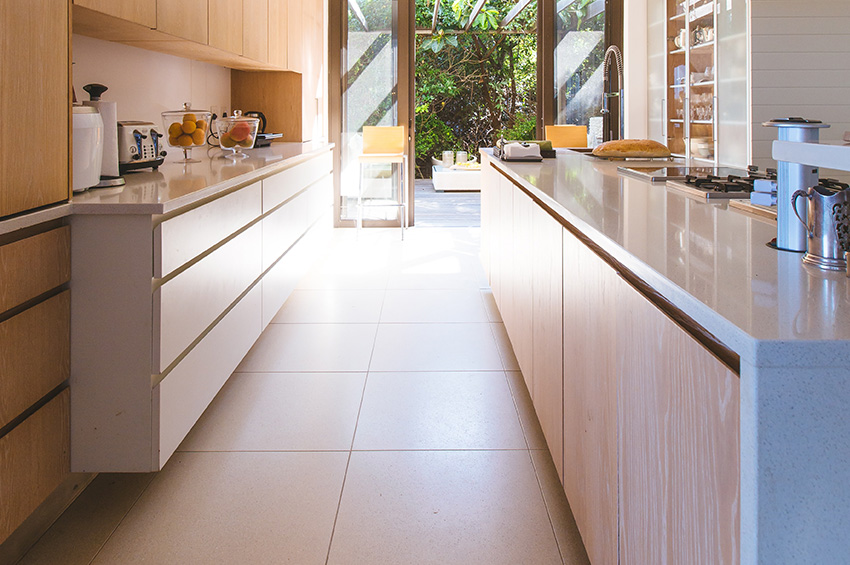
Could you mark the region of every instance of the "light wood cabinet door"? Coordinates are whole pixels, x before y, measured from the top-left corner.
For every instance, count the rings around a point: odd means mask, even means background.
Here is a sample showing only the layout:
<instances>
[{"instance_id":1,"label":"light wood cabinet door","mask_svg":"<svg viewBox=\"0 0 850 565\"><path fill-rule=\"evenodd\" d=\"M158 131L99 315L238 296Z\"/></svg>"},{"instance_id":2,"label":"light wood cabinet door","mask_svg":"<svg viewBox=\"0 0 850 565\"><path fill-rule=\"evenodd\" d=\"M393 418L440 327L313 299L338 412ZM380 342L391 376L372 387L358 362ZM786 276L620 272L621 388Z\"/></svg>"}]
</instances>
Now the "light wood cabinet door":
<instances>
[{"instance_id":1,"label":"light wood cabinet door","mask_svg":"<svg viewBox=\"0 0 850 565\"><path fill-rule=\"evenodd\" d=\"M619 280L615 272L594 253L569 232L564 231L563 249L564 395L563 413L564 423L564 488L590 560L595 565L616 564L618 548L617 521L618 504L617 481L617 418L616 357L615 294Z\"/></svg>"},{"instance_id":2,"label":"light wood cabinet door","mask_svg":"<svg viewBox=\"0 0 850 565\"><path fill-rule=\"evenodd\" d=\"M70 370L70 290L59 294L24 311L11 318L0 323L0 366L2 373L0 380L0 429L32 406L56 387L68 379Z\"/></svg>"},{"instance_id":3,"label":"light wood cabinet door","mask_svg":"<svg viewBox=\"0 0 850 565\"><path fill-rule=\"evenodd\" d=\"M263 62L269 62L269 21L268 17L269 11L268 0L243 0L243 45L242 54L246 57Z\"/></svg>"},{"instance_id":4,"label":"light wood cabinet door","mask_svg":"<svg viewBox=\"0 0 850 565\"><path fill-rule=\"evenodd\" d=\"M534 406L560 479L563 484L563 283L562 276L563 254L562 247L563 227L539 206L534 205L532 211L533 234L530 248L532 259L532 367L533 373L531 394Z\"/></svg>"},{"instance_id":5,"label":"light wood cabinet door","mask_svg":"<svg viewBox=\"0 0 850 565\"><path fill-rule=\"evenodd\" d=\"M209 26L208 13L208 0L157 0L157 29L164 33L204 44L208 43L208 30Z\"/></svg>"},{"instance_id":6,"label":"light wood cabinet door","mask_svg":"<svg viewBox=\"0 0 850 565\"><path fill-rule=\"evenodd\" d=\"M0 313L20 305L67 282L70 278L71 269L70 252L70 227L64 226L4 245L0 249Z\"/></svg>"},{"instance_id":7,"label":"light wood cabinet door","mask_svg":"<svg viewBox=\"0 0 850 565\"><path fill-rule=\"evenodd\" d=\"M0 498L2 505L0 516L0 544L62 483L69 473L69 390L66 389L0 439Z\"/></svg>"},{"instance_id":8,"label":"light wood cabinet door","mask_svg":"<svg viewBox=\"0 0 850 565\"><path fill-rule=\"evenodd\" d=\"M533 330L532 317L532 274L533 264L531 251L534 247L532 221L532 211L536 206L528 195L505 179L512 201L512 237L509 243L512 247L512 267L510 302L509 309L512 313L510 326L506 326L519 365L524 377L529 392L533 391L533 367L532 334Z\"/></svg>"},{"instance_id":9,"label":"light wood cabinet door","mask_svg":"<svg viewBox=\"0 0 850 565\"><path fill-rule=\"evenodd\" d=\"M74 0L73 4L125 20L140 24L148 27L152 29L156 28L157 18L157 0Z\"/></svg>"},{"instance_id":10,"label":"light wood cabinet door","mask_svg":"<svg viewBox=\"0 0 850 565\"><path fill-rule=\"evenodd\" d=\"M209 0L208 8L209 12L209 45L229 52L241 55L243 51L243 0Z\"/></svg>"},{"instance_id":11,"label":"light wood cabinet door","mask_svg":"<svg viewBox=\"0 0 850 565\"><path fill-rule=\"evenodd\" d=\"M70 196L70 83L69 79L70 39L69 3L65 0L1 0L0 5L0 25L3 47L0 52L0 141L0 217L67 200Z\"/></svg>"},{"instance_id":12,"label":"light wood cabinet door","mask_svg":"<svg viewBox=\"0 0 850 565\"><path fill-rule=\"evenodd\" d=\"M303 59L304 49L303 45L304 37L304 32L302 19L303 11L303 4L301 0L288 0L287 9L287 49L288 69L299 73L303 73Z\"/></svg>"},{"instance_id":13,"label":"light wood cabinet door","mask_svg":"<svg viewBox=\"0 0 850 565\"><path fill-rule=\"evenodd\" d=\"M268 39L269 63L276 66L288 70L288 0L268 0Z\"/></svg>"},{"instance_id":14,"label":"light wood cabinet door","mask_svg":"<svg viewBox=\"0 0 850 565\"><path fill-rule=\"evenodd\" d=\"M687 333L627 284L622 283L619 292L618 340L620 351L619 413L621 561L622 565L654 563L732 564L739 563L739 426L740 382L737 376Z\"/></svg>"}]
</instances>

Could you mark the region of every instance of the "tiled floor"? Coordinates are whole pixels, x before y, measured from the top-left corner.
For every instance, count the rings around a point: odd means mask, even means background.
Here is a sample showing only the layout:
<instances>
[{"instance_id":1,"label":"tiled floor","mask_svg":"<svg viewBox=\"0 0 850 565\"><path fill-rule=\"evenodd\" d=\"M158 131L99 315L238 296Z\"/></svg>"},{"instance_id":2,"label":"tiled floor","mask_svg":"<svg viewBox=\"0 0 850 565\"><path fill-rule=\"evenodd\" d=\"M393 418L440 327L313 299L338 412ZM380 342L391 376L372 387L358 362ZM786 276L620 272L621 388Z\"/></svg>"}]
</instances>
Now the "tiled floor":
<instances>
[{"instance_id":1,"label":"tiled floor","mask_svg":"<svg viewBox=\"0 0 850 565\"><path fill-rule=\"evenodd\" d=\"M282 564L576 564L588 562L478 258L478 229L411 228L402 244L396 230L339 231L330 255L313 270L283 308L161 473L153 475L101 474L23 560L23 564Z\"/></svg>"}]
</instances>

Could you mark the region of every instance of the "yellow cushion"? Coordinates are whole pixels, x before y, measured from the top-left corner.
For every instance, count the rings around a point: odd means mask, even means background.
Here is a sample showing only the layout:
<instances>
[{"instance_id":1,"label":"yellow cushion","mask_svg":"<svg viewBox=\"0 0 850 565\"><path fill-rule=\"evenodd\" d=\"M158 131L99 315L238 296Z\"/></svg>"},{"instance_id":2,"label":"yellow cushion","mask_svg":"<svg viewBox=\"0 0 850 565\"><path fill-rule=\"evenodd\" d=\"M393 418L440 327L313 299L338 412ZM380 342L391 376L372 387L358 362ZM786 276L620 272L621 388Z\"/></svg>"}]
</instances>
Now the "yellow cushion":
<instances>
[{"instance_id":1,"label":"yellow cushion","mask_svg":"<svg viewBox=\"0 0 850 565\"><path fill-rule=\"evenodd\" d=\"M552 141L553 147L587 147L587 127L578 125L548 125L545 127L546 133L546 139Z\"/></svg>"},{"instance_id":2,"label":"yellow cushion","mask_svg":"<svg viewBox=\"0 0 850 565\"><path fill-rule=\"evenodd\" d=\"M363 154L399 154L404 153L406 143L405 130L404 126L363 126Z\"/></svg>"}]
</instances>

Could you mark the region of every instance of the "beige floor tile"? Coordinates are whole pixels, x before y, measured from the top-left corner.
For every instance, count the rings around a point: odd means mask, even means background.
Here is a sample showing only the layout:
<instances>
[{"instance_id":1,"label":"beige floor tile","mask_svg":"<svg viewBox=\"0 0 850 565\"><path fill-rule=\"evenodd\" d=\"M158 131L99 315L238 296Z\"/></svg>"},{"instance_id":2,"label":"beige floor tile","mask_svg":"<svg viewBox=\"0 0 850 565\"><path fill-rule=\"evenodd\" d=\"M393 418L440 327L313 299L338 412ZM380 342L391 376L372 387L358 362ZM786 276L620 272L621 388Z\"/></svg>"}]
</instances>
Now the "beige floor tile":
<instances>
[{"instance_id":1,"label":"beige floor tile","mask_svg":"<svg viewBox=\"0 0 850 565\"><path fill-rule=\"evenodd\" d=\"M94 560L97 565L151 563L205 564L209 563L292 564L322 564L325 560L348 457L347 453L177 453L155 479Z\"/></svg>"},{"instance_id":2,"label":"beige floor tile","mask_svg":"<svg viewBox=\"0 0 850 565\"><path fill-rule=\"evenodd\" d=\"M479 290L430 290L387 290L380 322L385 323L455 322L489 322Z\"/></svg>"},{"instance_id":3,"label":"beige floor tile","mask_svg":"<svg viewBox=\"0 0 850 565\"><path fill-rule=\"evenodd\" d=\"M525 449L526 445L504 372L448 373L374 373L369 373L353 448L361 450L448 449Z\"/></svg>"},{"instance_id":4,"label":"beige floor tile","mask_svg":"<svg viewBox=\"0 0 850 565\"><path fill-rule=\"evenodd\" d=\"M371 371L494 371L502 370L502 364L496 344L488 323L456 323L452 324L430 323L428 324L383 324L379 325L372 362L370 366Z\"/></svg>"},{"instance_id":5,"label":"beige floor tile","mask_svg":"<svg viewBox=\"0 0 850 565\"><path fill-rule=\"evenodd\" d=\"M532 450L532 458L556 538L565 564L570 565L589 565L589 560L569 504L566 498L555 467L548 450Z\"/></svg>"},{"instance_id":6,"label":"beige floor tile","mask_svg":"<svg viewBox=\"0 0 850 565\"><path fill-rule=\"evenodd\" d=\"M519 417L528 445L529 449L547 449L546 440L539 422L528 390L520 371L511 371L506 373L508 381L516 406Z\"/></svg>"},{"instance_id":7,"label":"beige floor tile","mask_svg":"<svg viewBox=\"0 0 850 565\"><path fill-rule=\"evenodd\" d=\"M365 383L365 373L234 373L178 449L182 451L269 451L350 450Z\"/></svg>"},{"instance_id":8,"label":"beige floor tile","mask_svg":"<svg viewBox=\"0 0 850 565\"><path fill-rule=\"evenodd\" d=\"M274 323L377 323L380 319L385 290L320 290L296 289L272 321Z\"/></svg>"},{"instance_id":9,"label":"beige floor tile","mask_svg":"<svg viewBox=\"0 0 850 565\"><path fill-rule=\"evenodd\" d=\"M503 323L492 323L491 326L503 364L504 370L509 371L519 371L520 369L511 344L510 339Z\"/></svg>"},{"instance_id":10,"label":"beige floor tile","mask_svg":"<svg viewBox=\"0 0 850 565\"><path fill-rule=\"evenodd\" d=\"M88 565L156 475L149 473L124 474L101 473L91 483L23 558L18 565Z\"/></svg>"},{"instance_id":11,"label":"beige floor tile","mask_svg":"<svg viewBox=\"0 0 850 565\"><path fill-rule=\"evenodd\" d=\"M489 288L480 289L481 296L490 322L502 323L502 319L494 298L493 291Z\"/></svg>"},{"instance_id":12,"label":"beige floor tile","mask_svg":"<svg viewBox=\"0 0 850 565\"><path fill-rule=\"evenodd\" d=\"M376 333L377 325L369 324L270 324L237 368L237 372L360 372L368 370Z\"/></svg>"},{"instance_id":13,"label":"beige floor tile","mask_svg":"<svg viewBox=\"0 0 850 565\"><path fill-rule=\"evenodd\" d=\"M352 454L330 553L329 564L481 564L531 564L540 565L562 563L528 451L414 451L410 452L356 452Z\"/></svg>"}]
</instances>

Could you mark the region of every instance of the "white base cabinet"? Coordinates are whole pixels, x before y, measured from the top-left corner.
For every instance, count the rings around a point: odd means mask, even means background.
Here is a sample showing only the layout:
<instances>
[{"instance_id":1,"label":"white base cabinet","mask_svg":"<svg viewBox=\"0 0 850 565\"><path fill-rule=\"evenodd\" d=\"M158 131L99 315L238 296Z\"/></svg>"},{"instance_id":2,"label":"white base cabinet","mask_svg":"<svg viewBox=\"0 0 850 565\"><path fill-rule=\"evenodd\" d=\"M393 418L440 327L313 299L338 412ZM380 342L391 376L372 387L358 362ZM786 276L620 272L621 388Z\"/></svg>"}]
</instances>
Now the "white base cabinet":
<instances>
[{"instance_id":1,"label":"white base cabinet","mask_svg":"<svg viewBox=\"0 0 850 565\"><path fill-rule=\"evenodd\" d=\"M303 162L190 209L163 217L144 213L73 215L72 267L71 428L71 469L75 472L147 472L161 469L326 245L332 229L332 185L330 149Z\"/></svg>"}]
</instances>

